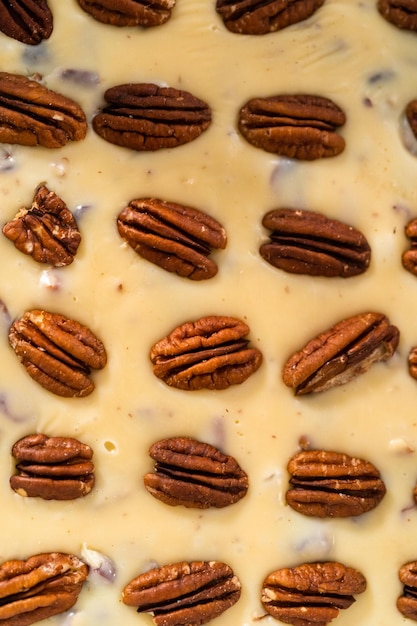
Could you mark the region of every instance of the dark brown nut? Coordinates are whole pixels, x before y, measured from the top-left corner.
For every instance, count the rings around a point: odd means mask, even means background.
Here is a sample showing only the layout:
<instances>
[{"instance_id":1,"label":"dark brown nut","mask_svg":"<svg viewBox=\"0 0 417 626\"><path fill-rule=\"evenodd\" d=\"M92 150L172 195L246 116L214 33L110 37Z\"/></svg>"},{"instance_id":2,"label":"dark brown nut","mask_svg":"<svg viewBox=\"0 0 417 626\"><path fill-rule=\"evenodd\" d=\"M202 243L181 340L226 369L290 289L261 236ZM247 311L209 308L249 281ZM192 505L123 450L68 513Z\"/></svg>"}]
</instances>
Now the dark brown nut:
<instances>
[{"instance_id":1,"label":"dark brown nut","mask_svg":"<svg viewBox=\"0 0 417 626\"><path fill-rule=\"evenodd\" d=\"M217 617L234 605L239 599L241 591L240 581L227 564L216 561L192 561L166 565L151 570L140 575L129 583L122 592L122 600L126 605L135 607L139 613L151 613L155 626L200 626L209 622Z\"/></svg>"},{"instance_id":2,"label":"dark brown nut","mask_svg":"<svg viewBox=\"0 0 417 626\"><path fill-rule=\"evenodd\" d=\"M377 6L380 13L386 20L394 25L398 28L413 31L417 31L417 0L379 0Z\"/></svg>"},{"instance_id":3,"label":"dark brown nut","mask_svg":"<svg viewBox=\"0 0 417 626\"><path fill-rule=\"evenodd\" d=\"M80 7L98 21L106 24L120 27L131 26L151 27L163 24L170 18L172 9L175 5L175 0L153 0L149 2L145 0L77 0Z\"/></svg>"},{"instance_id":4,"label":"dark brown nut","mask_svg":"<svg viewBox=\"0 0 417 626\"><path fill-rule=\"evenodd\" d=\"M144 478L144 484L149 493L166 504L173 506L181 505L190 508L205 509L211 507L222 508L230 505L240 500L246 495L248 488L248 479L247 475L232 456L223 454L220 450L209 444L185 437L175 437L159 441L151 446L149 454L155 461L154 472L146 474Z\"/></svg>"},{"instance_id":5,"label":"dark brown nut","mask_svg":"<svg viewBox=\"0 0 417 626\"><path fill-rule=\"evenodd\" d=\"M0 31L6 35L28 45L36 45L49 38L52 33L53 27L53 16L48 4L47 0L0 0Z\"/></svg>"},{"instance_id":6,"label":"dark brown nut","mask_svg":"<svg viewBox=\"0 0 417 626\"><path fill-rule=\"evenodd\" d=\"M264 98L260 97L249 100L241 109L239 114L238 127L241 134L249 143L257 148L288 158L303 160L312 160L328 157L333 157L341 153L345 147L345 140L335 131L347 121L344 112L333 102L328 98L312 95L278 95Z\"/></svg>"},{"instance_id":7,"label":"dark brown nut","mask_svg":"<svg viewBox=\"0 0 417 626\"><path fill-rule=\"evenodd\" d=\"M85 496L91 492L95 482L93 458L93 451L89 446L73 438L67 437L49 437L43 434L34 434L26 436L15 443L12 448L12 455L16 461L16 467L17 473L10 478L10 484L12 489L21 496L30 497L38 497L48 500L70 500Z\"/></svg>"},{"instance_id":8,"label":"dark brown nut","mask_svg":"<svg viewBox=\"0 0 417 626\"><path fill-rule=\"evenodd\" d=\"M10 560L2 563L0 567L0 595L2 599L0 609L0 623L4 626L26 626L64 612L70 609L76 602L88 575L88 566L74 555L56 552L35 555L25 560Z\"/></svg>"},{"instance_id":9,"label":"dark brown nut","mask_svg":"<svg viewBox=\"0 0 417 626\"><path fill-rule=\"evenodd\" d=\"M338 277L351 277L365 272L369 265L371 257L371 249L363 234L351 226L317 213L298 209L283 208L270 211L264 217L262 221L263 226L272 231L270 235L270 241L261 245L260 254L270 264L287 272L315 276Z\"/></svg>"},{"instance_id":10,"label":"dark brown nut","mask_svg":"<svg viewBox=\"0 0 417 626\"><path fill-rule=\"evenodd\" d=\"M108 142L127 148L140 151L152 151L177 147L197 139L211 124L211 110L207 104L189 92L169 87L163 87L150 83L119 85L108 89L104 95L107 104L93 119L93 128L98 135Z\"/></svg>"},{"instance_id":11,"label":"dark brown nut","mask_svg":"<svg viewBox=\"0 0 417 626\"><path fill-rule=\"evenodd\" d=\"M401 614L407 618L412 620L417 621L417 561L411 561L402 566L399 571L399 578L403 586L403 591L401 596L397 600L397 607Z\"/></svg>"},{"instance_id":12,"label":"dark brown nut","mask_svg":"<svg viewBox=\"0 0 417 626\"><path fill-rule=\"evenodd\" d=\"M170 386L185 390L215 389L220 390L235 384L241 384L258 369L262 361L262 354L258 349L249 347L249 340L244 339L249 332L249 327L239 319L226 316L207 316L193 322L187 322L176 328L166 337L157 342L151 349L150 357L155 375Z\"/></svg>"},{"instance_id":13,"label":"dark brown nut","mask_svg":"<svg viewBox=\"0 0 417 626\"><path fill-rule=\"evenodd\" d=\"M415 99L410 101L407 105L405 109L405 118L407 121L413 135L416 140L417 138L417 99ZM415 239L416 235L416 226L417 218L412 220L406 228L406 235L411 239ZM417 31L417 1L416 4L416 26L415 30Z\"/></svg>"},{"instance_id":14,"label":"dark brown nut","mask_svg":"<svg viewBox=\"0 0 417 626\"><path fill-rule=\"evenodd\" d=\"M410 248L404 251L402 255L402 263L404 268L411 273L417 276L417 218L413 218L413 219L409 221L405 228L405 233L406 237L410 240ZM416 105L415 132L417 138L417 107ZM417 106L417 100L416 103Z\"/></svg>"},{"instance_id":15,"label":"dark brown nut","mask_svg":"<svg viewBox=\"0 0 417 626\"><path fill-rule=\"evenodd\" d=\"M75 219L62 199L44 185L40 185L36 191L30 208L23 207L19 210L14 219L3 226L3 234L12 241L17 249L25 254L32 256L34 260L40 263L47 263L59 268L72 263L81 240L81 236Z\"/></svg>"},{"instance_id":16,"label":"dark brown nut","mask_svg":"<svg viewBox=\"0 0 417 626\"><path fill-rule=\"evenodd\" d=\"M399 331L397 327L391 325L387 317L381 313L367 312L343 320L307 343L305 347L291 356L284 365L282 377L285 384L294 389L296 395L325 391L333 387L345 384L367 371L373 363L386 360L392 357L397 347L399 340Z\"/></svg>"},{"instance_id":17,"label":"dark brown nut","mask_svg":"<svg viewBox=\"0 0 417 626\"><path fill-rule=\"evenodd\" d=\"M35 146L39 145L51 149L63 147L69 141L78 141L85 138L87 130L87 124L85 115L80 106L74 101L65 96L51 90L42 85L37 80L32 80L22 75L0 72L0 143L19 144L27 146Z\"/></svg>"},{"instance_id":18,"label":"dark brown nut","mask_svg":"<svg viewBox=\"0 0 417 626\"><path fill-rule=\"evenodd\" d=\"M264 3L257 0L217 0L216 9L222 18L227 29L234 33L252 35L263 35L277 31L309 18L316 10L324 4L324 0L268 0Z\"/></svg>"},{"instance_id":19,"label":"dark brown nut","mask_svg":"<svg viewBox=\"0 0 417 626\"><path fill-rule=\"evenodd\" d=\"M408 367L409 373L411 377L417 380L417 346L413 347L412 347L408 355Z\"/></svg>"},{"instance_id":20,"label":"dark brown nut","mask_svg":"<svg viewBox=\"0 0 417 626\"><path fill-rule=\"evenodd\" d=\"M133 199L127 207L122 210L117 219L118 232L139 255L168 271L193 280L202 280L214 277L218 270L217 265L209 256L213 248L225 249L227 241L225 229L212 217L194 208L154 198Z\"/></svg>"},{"instance_id":21,"label":"dark brown nut","mask_svg":"<svg viewBox=\"0 0 417 626\"><path fill-rule=\"evenodd\" d=\"M107 357L105 349L101 341L85 326L62 315L35 309L27 312L19 319L13 322L10 328L9 337L10 344L29 375L43 387L54 394L66 397L83 397L88 395L94 390L94 384L90 377L91 369L101 369L106 365Z\"/></svg>"},{"instance_id":22,"label":"dark brown nut","mask_svg":"<svg viewBox=\"0 0 417 626\"><path fill-rule=\"evenodd\" d=\"M287 469L290 475L290 486L286 494L287 504L296 511L307 516L322 518L326 517L343 518L361 515L375 508L382 500L386 492L385 484L381 479L379 471L368 461L337 452L321 450L303 450L290 459Z\"/></svg>"},{"instance_id":23,"label":"dark brown nut","mask_svg":"<svg viewBox=\"0 0 417 626\"><path fill-rule=\"evenodd\" d=\"M355 601L355 595L364 592L367 585L365 577L357 570L340 563L331 561L306 563L290 568L282 568L271 573L264 579L261 595L261 601L266 611L276 619L294 626L325 626L339 615L340 610L349 608Z\"/></svg>"}]
</instances>

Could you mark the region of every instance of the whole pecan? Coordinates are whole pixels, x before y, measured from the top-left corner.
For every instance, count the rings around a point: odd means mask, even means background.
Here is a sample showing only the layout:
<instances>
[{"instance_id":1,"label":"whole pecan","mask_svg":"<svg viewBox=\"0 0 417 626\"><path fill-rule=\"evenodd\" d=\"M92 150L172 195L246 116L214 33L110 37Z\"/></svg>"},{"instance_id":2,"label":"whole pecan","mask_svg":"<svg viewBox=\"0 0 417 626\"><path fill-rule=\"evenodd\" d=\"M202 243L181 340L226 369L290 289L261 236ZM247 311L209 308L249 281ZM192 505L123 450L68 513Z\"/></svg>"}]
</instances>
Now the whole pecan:
<instances>
[{"instance_id":1,"label":"whole pecan","mask_svg":"<svg viewBox=\"0 0 417 626\"><path fill-rule=\"evenodd\" d=\"M270 211L264 216L262 223L264 227L271 230L270 241L261 245L260 250L261 256L272 265L291 273L331 277L351 277L365 272L369 265L371 257L371 249L363 234L351 226L315 212L297 209L284 208Z\"/></svg>"},{"instance_id":2,"label":"whole pecan","mask_svg":"<svg viewBox=\"0 0 417 626\"><path fill-rule=\"evenodd\" d=\"M0 565L0 595L1 599L0 614L0 623L5 626L26 626L64 612L70 609L76 602L88 575L88 566L75 555L57 552L38 554L30 557L26 560L11 560L4 562Z\"/></svg>"},{"instance_id":3,"label":"whole pecan","mask_svg":"<svg viewBox=\"0 0 417 626\"><path fill-rule=\"evenodd\" d=\"M6 35L28 45L36 45L49 38L52 33L53 27L53 16L48 4L47 0L0 0L0 31Z\"/></svg>"},{"instance_id":4,"label":"whole pecan","mask_svg":"<svg viewBox=\"0 0 417 626\"><path fill-rule=\"evenodd\" d=\"M192 322L187 322L176 328L166 337L157 342L152 348L150 354L154 374L170 386L185 390L214 389L221 390L235 384L241 384L258 369L262 361L262 355L259 350L248 346L249 340L244 339L249 332L249 327L242 321L232 317L211 315Z\"/></svg>"},{"instance_id":5,"label":"whole pecan","mask_svg":"<svg viewBox=\"0 0 417 626\"><path fill-rule=\"evenodd\" d=\"M328 98L312 95L298 94L294 95L279 95L267 97L259 97L251 99L239 111L238 128L243 137L251 144L257 148L288 158L303 160L312 160L328 157L333 157L341 153L345 147L345 141L335 130L346 122L346 117L341 108Z\"/></svg>"},{"instance_id":6,"label":"whole pecan","mask_svg":"<svg viewBox=\"0 0 417 626\"><path fill-rule=\"evenodd\" d=\"M75 499L87 495L92 490L95 481L92 449L87 445L71 437L49 437L43 434L34 434L23 437L12 446L12 455L15 459L17 473L10 478L10 485L19 495L31 497L40 497L47 500L66 500Z\"/></svg>"},{"instance_id":7,"label":"whole pecan","mask_svg":"<svg viewBox=\"0 0 417 626\"><path fill-rule=\"evenodd\" d=\"M5 224L3 228L3 234L12 241L17 249L25 254L32 256L34 260L40 263L48 263L56 267L66 266L73 262L76 253L81 240L81 236L75 219L63 200L41 183L36 191L30 208L23 207L19 210L14 219Z\"/></svg>"},{"instance_id":8,"label":"whole pecan","mask_svg":"<svg viewBox=\"0 0 417 626\"><path fill-rule=\"evenodd\" d=\"M212 217L197 209L172 202L151 198L133 199L122 211L117 217L117 226L119 233L139 255L168 271L193 280L200 280L212 278L218 271L217 264L209 258L212 248L225 249L227 241L225 229Z\"/></svg>"},{"instance_id":9,"label":"whole pecan","mask_svg":"<svg viewBox=\"0 0 417 626\"><path fill-rule=\"evenodd\" d=\"M64 397L83 397L90 394L94 388L94 384L90 377L91 369L102 369L106 364L107 358L105 349L101 341L85 326L74 320L69 319L62 315L35 309L25 313L22 318L14 321L9 330L9 341L16 354L30 376L46 389L51 392Z\"/></svg>"},{"instance_id":10,"label":"whole pecan","mask_svg":"<svg viewBox=\"0 0 417 626\"><path fill-rule=\"evenodd\" d=\"M417 561L411 561L401 566L399 573L399 578L403 586L402 595L397 600L397 608L406 618L417 621Z\"/></svg>"},{"instance_id":11,"label":"whole pecan","mask_svg":"<svg viewBox=\"0 0 417 626\"><path fill-rule=\"evenodd\" d=\"M80 7L98 21L106 24L120 27L131 26L151 27L163 24L170 18L172 9L175 5L175 0L153 0L149 2L145 0L77 0Z\"/></svg>"},{"instance_id":12,"label":"whole pecan","mask_svg":"<svg viewBox=\"0 0 417 626\"><path fill-rule=\"evenodd\" d=\"M266 611L276 619L295 626L324 626L337 617L341 609L348 609L355 601L355 595L364 592L367 585L365 577L357 570L338 562L330 561L306 563L290 568L282 568L271 573L264 579L261 595L261 600Z\"/></svg>"},{"instance_id":13,"label":"whole pecan","mask_svg":"<svg viewBox=\"0 0 417 626\"><path fill-rule=\"evenodd\" d=\"M240 500L246 495L248 488L248 479L247 475L232 456L224 454L212 445L186 437L174 437L169 439L160 440L152 445L149 452L150 456L155 460L154 472L145 475L144 482L146 489L156 498L169 505L182 505L186 507L203 509L211 507L223 508Z\"/></svg>"},{"instance_id":14,"label":"whole pecan","mask_svg":"<svg viewBox=\"0 0 417 626\"><path fill-rule=\"evenodd\" d=\"M93 119L93 127L97 134L107 141L116 145L140 151L152 151L168 148L174 148L192 141L199 137L211 124L211 110L207 104L187 91L180 90L170 87L163 87L150 83L131 83L111 87L105 92L104 97L107 104Z\"/></svg>"},{"instance_id":15,"label":"whole pecan","mask_svg":"<svg viewBox=\"0 0 417 626\"><path fill-rule=\"evenodd\" d=\"M221 16L227 29L233 33L253 35L262 35L277 31L304 20L311 16L316 10L324 4L324 0L267 0L263 3L259 0L216 0L216 10Z\"/></svg>"},{"instance_id":16,"label":"whole pecan","mask_svg":"<svg viewBox=\"0 0 417 626\"><path fill-rule=\"evenodd\" d=\"M394 25L398 28L408 30L417 31L417 0L378 0L377 6L380 13L386 20Z\"/></svg>"},{"instance_id":17,"label":"whole pecan","mask_svg":"<svg viewBox=\"0 0 417 626\"><path fill-rule=\"evenodd\" d=\"M240 581L227 564L216 561L194 561L170 564L145 572L134 579L123 589L122 599L125 604L136 608L139 613L151 613L155 626L200 626L213 620L235 604L239 599L241 591Z\"/></svg>"},{"instance_id":18,"label":"whole pecan","mask_svg":"<svg viewBox=\"0 0 417 626\"><path fill-rule=\"evenodd\" d=\"M61 148L69 141L78 141L85 138L87 130L87 124L84 112L76 102L67 97L49 89L38 82L22 75L0 72L0 142L4 143L34 146L40 145L47 148Z\"/></svg>"},{"instance_id":19,"label":"whole pecan","mask_svg":"<svg viewBox=\"0 0 417 626\"><path fill-rule=\"evenodd\" d=\"M328 517L346 518L360 515L374 509L382 500L386 492L385 485L374 465L368 461L337 452L322 450L303 450L290 459L288 466L288 471L290 475L290 486L286 494L286 500L290 507L304 515L321 518Z\"/></svg>"},{"instance_id":20,"label":"whole pecan","mask_svg":"<svg viewBox=\"0 0 417 626\"><path fill-rule=\"evenodd\" d=\"M343 320L308 342L302 349L291 356L284 365L282 375L284 383L295 390L296 395L325 391L333 387L347 383L369 369L373 363L389 359L395 353L399 340L399 331L397 327L391 325L387 317L381 313L367 312Z\"/></svg>"}]
</instances>

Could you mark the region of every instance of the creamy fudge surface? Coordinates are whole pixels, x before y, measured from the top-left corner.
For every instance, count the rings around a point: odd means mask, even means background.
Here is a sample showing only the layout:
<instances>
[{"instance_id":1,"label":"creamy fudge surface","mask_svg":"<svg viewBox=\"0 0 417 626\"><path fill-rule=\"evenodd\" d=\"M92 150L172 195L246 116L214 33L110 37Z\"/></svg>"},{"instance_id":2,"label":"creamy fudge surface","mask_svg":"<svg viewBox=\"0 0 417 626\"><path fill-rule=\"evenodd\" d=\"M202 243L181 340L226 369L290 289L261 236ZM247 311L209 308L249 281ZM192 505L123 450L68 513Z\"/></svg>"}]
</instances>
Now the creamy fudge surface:
<instances>
[{"instance_id":1,"label":"creamy fudge surface","mask_svg":"<svg viewBox=\"0 0 417 626\"><path fill-rule=\"evenodd\" d=\"M417 36L395 28L379 16L374 0L328 0L310 19L273 34L257 37L232 34L225 29L211 1L179 0L167 24L150 29L105 27L84 13L74 1L49 0L55 21L51 38L38 46L26 46L0 34L0 69L42 78L45 85L78 101L91 121L108 87L126 82L153 82L189 91L209 104L214 118L209 129L194 142L172 150L138 153L106 143L89 127L86 139L57 150L0 145L0 205L2 224L13 218L20 206L30 206L35 188L43 182L66 202L78 221L82 241L73 263L64 269L44 266L19 252L5 236L0 237L0 358L0 507L2 511L1 561L54 550L75 553L92 566L90 575L72 611L42 623L71 626L152 624L150 615L140 615L121 602L121 589L134 577L153 566L184 560L221 560L231 566L243 585L240 601L213 622L220 626L251 626L264 616L259 594L264 577L275 569L315 560L337 560L364 573L368 589L335 621L339 625L396 626L407 622L394 606L401 589L397 571L403 563L417 558L417 513L411 493L417 480L417 382L407 374L407 354L416 343L417 279L402 268L401 255L408 245L403 226L417 214L417 155L402 118L405 105L417 95ZM183 391L170 388L154 376L149 359L151 346L181 323L209 315L234 315L249 324L251 343L263 352L261 368L242 384L220 391ZM213 254L220 270L213 279L195 282L173 275L139 257L117 234L116 217L132 198L154 197L196 207L217 219L227 229L228 247ZM109 357L106 368L93 374L96 390L86 398L63 399L48 392L29 377L8 344L10 322L32 308L42 308L85 323L104 343ZM266 212L276 207L307 208L351 224L366 236L373 251L370 267L363 275L348 279L296 276L271 267L259 256L259 246L268 236L260 221ZM314 336L344 318L367 310L385 313L401 332L397 354L348 384L311 396L297 397L282 383L281 370L288 357ZM237 114L248 98L284 93L308 93L329 97L345 111L348 121L339 131L347 143L341 156L310 162L297 162L251 147L237 132ZM232 454L249 476L249 492L241 501L222 510L198 510L167 506L147 493L142 478L154 466L147 452L154 440L189 435ZM303 517L285 504L288 460L299 450L300 441L307 441L311 447L339 451L370 460L380 471L388 492L377 509L355 519L318 519ZM75 437L93 447L97 485L86 498L64 502L21 497L9 488L9 477L15 470L10 448L18 438L34 432ZM266 616L261 621L268 626L279 622Z\"/></svg>"}]
</instances>

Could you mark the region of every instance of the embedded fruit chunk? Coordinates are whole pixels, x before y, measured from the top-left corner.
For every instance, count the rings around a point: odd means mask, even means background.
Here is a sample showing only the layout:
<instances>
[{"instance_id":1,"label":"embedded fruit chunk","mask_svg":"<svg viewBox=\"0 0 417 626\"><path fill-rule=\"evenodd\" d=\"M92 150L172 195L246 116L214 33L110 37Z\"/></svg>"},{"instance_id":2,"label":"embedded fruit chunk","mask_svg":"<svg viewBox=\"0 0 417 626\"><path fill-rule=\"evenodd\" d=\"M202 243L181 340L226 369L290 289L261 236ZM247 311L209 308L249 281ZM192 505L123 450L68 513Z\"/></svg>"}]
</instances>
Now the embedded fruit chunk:
<instances>
[{"instance_id":1,"label":"embedded fruit chunk","mask_svg":"<svg viewBox=\"0 0 417 626\"><path fill-rule=\"evenodd\" d=\"M171 15L171 11L175 5L175 0L153 0L149 2L145 0L77 0L80 7L98 21L106 24L120 27L129 26L134 26L151 27L161 25L168 21Z\"/></svg>"},{"instance_id":2,"label":"embedded fruit chunk","mask_svg":"<svg viewBox=\"0 0 417 626\"><path fill-rule=\"evenodd\" d=\"M402 566L399 571L399 578L403 586L403 593L397 600L397 608L406 618L417 621L417 561L411 561Z\"/></svg>"},{"instance_id":3,"label":"embedded fruit chunk","mask_svg":"<svg viewBox=\"0 0 417 626\"><path fill-rule=\"evenodd\" d=\"M397 347L399 340L399 331L397 327L391 325L387 317L380 313L369 312L356 315L340 322L308 342L305 347L291 356L284 365L282 376L284 383L295 390L296 395L325 391L333 387L345 384L367 371L373 363L386 360L392 357Z\"/></svg>"},{"instance_id":4,"label":"embedded fruit chunk","mask_svg":"<svg viewBox=\"0 0 417 626\"><path fill-rule=\"evenodd\" d=\"M213 620L231 607L238 601L241 591L240 581L227 564L216 561L194 561L166 565L151 570L140 575L129 583L122 592L122 600L126 605L135 607L139 613L151 613L155 626L200 626Z\"/></svg>"},{"instance_id":5,"label":"embedded fruit chunk","mask_svg":"<svg viewBox=\"0 0 417 626\"><path fill-rule=\"evenodd\" d=\"M154 374L170 386L185 390L215 389L220 390L235 384L241 384L261 366L262 354L258 349L249 347L249 340L244 339L249 332L249 327L239 319L226 316L207 316L193 322L187 322L173 330L169 335L158 342L152 347L150 355Z\"/></svg>"},{"instance_id":6,"label":"embedded fruit chunk","mask_svg":"<svg viewBox=\"0 0 417 626\"><path fill-rule=\"evenodd\" d=\"M0 72L0 143L19 144L27 146L41 146L52 149L64 147L68 141L78 141L85 138L87 130L87 124L84 112L76 102L67 97L49 89L37 82L22 75Z\"/></svg>"},{"instance_id":7,"label":"embedded fruit chunk","mask_svg":"<svg viewBox=\"0 0 417 626\"><path fill-rule=\"evenodd\" d=\"M282 622L296 626L324 626L337 617L341 609L347 609L356 601L354 596L364 592L366 588L366 578L358 571L337 561L305 563L291 568L282 568L271 573L264 579L261 595L262 604L268 613Z\"/></svg>"},{"instance_id":8,"label":"embedded fruit chunk","mask_svg":"<svg viewBox=\"0 0 417 626\"><path fill-rule=\"evenodd\" d=\"M211 110L206 103L188 92L170 87L163 87L150 83L128 83L109 88L104 95L107 104L93 119L93 127L96 133L108 142L127 148L140 151L152 151L177 147L192 141L199 137L211 124Z\"/></svg>"},{"instance_id":9,"label":"embedded fruit chunk","mask_svg":"<svg viewBox=\"0 0 417 626\"><path fill-rule=\"evenodd\" d=\"M89 395L94 389L94 384L90 377L91 369L101 369L106 365L107 357L104 345L88 328L76 321L69 319L62 315L35 309L27 312L10 326L9 341L17 356L30 376L47 390L55 394L66 397L83 397Z\"/></svg>"},{"instance_id":10,"label":"embedded fruit chunk","mask_svg":"<svg viewBox=\"0 0 417 626\"><path fill-rule=\"evenodd\" d=\"M417 0L379 0L377 6L380 13L386 20L394 25L398 28L413 31L417 31Z\"/></svg>"},{"instance_id":11,"label":"embedded fruit chunk","mask_svg":"<svg viewBox=\"0 0 417 626\"><path fill-rule=\"evenodd\" d=\"M296 454L288 463L288 471L290 475L290 487L286 494L286 500L289 506L303 515L322 518L329 517L345 518L361 515L375 508L382 500L386 492L385 485L381 478L378 470L368 461L337 452L321 450L305 450Z\"/></svg>"},{"instance_id":12,"label":"embedded fruit chunk","mask_svg":"<svg viewBox=\"0 0 417 626\"><path fill-rule=\"evenodd\" d=\"M260 254L269 263L275 267L291 273L318 276L334 277L338 276L346 278L364 273L369 265L371 257L371 249L363 234L351 226L317 213L298 209L283 208L270 211L264 216L262 223L264 227L271 230L270 241L261 245Z\"/></svg>"},{"instance_id":13,"label":"embedded fruit chunk","mask_svg":"<svg viewBox=\"0 0 417 626\"><path fill-rule=\"evenodd\" d=\"M76 555L56 552L39 554L31 557L26 560L11 560L4 562L0 565L0 596L2 600L0 608L0 623L6 626L26 626L64 612L70 609L76 602L88 575L88 568Z\"/></svg>"},{"instance_id":14,"label":"embedded fruit chunk","mask_svg":"<svg viewBox=\"0 0 417 626\"><path fill-rule=\"evenodd\" d=\"M202 280L214 277L218 270L217 264L209 257L213 248L225 249L227 241L225 229L212 217L194 208L154 198L133 199L126 208L122 210L117 219L117 226L119 233L139 255L168 271L193 280Z\"/></svg>"},{"instance_id":15,"label":"embedded fruit chunk","mask_svg":"<svg viewBox=\"0 0 417 626\"><path fill-rule=\"evenodd\" d=\"M211 507L222 508L230 505L240 500L246 495L248 488L248 479L247 475L232 456L223 454L220 450L209 444L185 437L175 437L159 441L151 446L149 454L156 461L153 473L146 474L144 478L145 487L154 497L169 505L175 506L180 505L191 508L205 509Z\"/></svg>"},{"instance_id":16,"label":"embedded fruit chunk","mask_svg":"<svg viewBox=\"0 0 417 626\"><path fill-rule=\"evenodd\" d=\"M312 160L337 156L345 149L345 140L335 131L346 122L346 117L341 108L328 98L312 95L297 94L252 98L239 111L238 127L243 137L251 144L257 148L288 158L303 160Z\"/></svg>"},{"instance_id":17,"label":"embedded fruit chunk","mask_svg":"<svg viewBox=\"0 0 417 626\"><path fill-rule=\"evenodd\" d=\"M17 249L25 254L32 256L34 260L40 263L47 263L59 268L72 263L81 240L81 236L75 219L62 199L44 185L40 185L36 191L30 208L22 207L14 218L3 227L3 234L12 241Z\"/></svg>"},{"instance_id":18,"label":"embedded fruit chunk","mask_svg":"<svg viewBox=\"0 0 417 626\"><path fill-rule=\"evenodd\" d=\"M13 490L20 495L30 497L40 497L47 500L69 500L85 496L92 490L95 481L92 449L87 445L73 438L67 437L49 437L43 434L33 434L25 437L16 442L12 448L12 454L16 461L16 467L17 473L10 478L10 484Z\"/></svg>"},{"instance_id":19,"label":"embedded fruit chunk","mask_svg":"<svg viewBox=\"0 0 417 626\"><path fill-rule=\"evenodd\" d=\"M324 4L324 0L268 0L264 2L257 0L217 0L216 9L221 16L227 29L234 33L252 35L263 35L280 30L309 18L316 10Z\"/></svg>"},{"instance_id":20,"label":"embedded fruit chunk","mask_svg":"<svg viewBox=\"0 0 417 626\"><path fill-rule=\"evenodd\" d=\"M53 16L48 4L47 0L0 0L0 31L6 35L28 45L36 45L49 38L52 33L53 27Z\"/></svg>"}]
</instances>

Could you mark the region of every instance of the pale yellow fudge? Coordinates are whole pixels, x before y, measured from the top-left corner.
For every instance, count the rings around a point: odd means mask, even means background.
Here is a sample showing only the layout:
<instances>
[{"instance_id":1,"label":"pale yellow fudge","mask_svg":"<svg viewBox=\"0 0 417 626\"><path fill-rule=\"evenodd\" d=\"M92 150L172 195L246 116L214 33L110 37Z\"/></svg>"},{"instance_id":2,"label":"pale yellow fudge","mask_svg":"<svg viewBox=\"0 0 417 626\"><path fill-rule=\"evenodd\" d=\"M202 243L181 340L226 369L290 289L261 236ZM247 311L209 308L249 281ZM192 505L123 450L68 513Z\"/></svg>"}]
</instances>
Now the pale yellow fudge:
<instances>
[{"instance_id":1,"label":"pale yellow fudge","mask_svg":"<svg viewBox=\"0 0 417 626\"><path fill-rule=\"evenodd\" d=\"M0 457L1 561L55 551L74 553L91 567L88 578L72 610L41 623L66 626L128 626L152 624L152 617L122 603L121 591L132 579L150 568L180 561L217 560L228 564L241 581L241 599L213 622L219 626L271 625L281 623L266 614L259 597L264 578L275 570L313 561L338 561L363 573L368 587L335 621L339 626L397 626L408 623L395 606L402 589L398 576L400 565L417 558L417 511L412 497L417 478L417 382L408 374L407 355L417 341L417 278L403 268L400 256L409 245L403 228L417 213L417 159L414 141L402 118L405 105L417 96L417 35L396 28L381 17L373 0L328 0L307 20L261 37L230 33L208 0L178 0L169 21L153 29L119 28L98 23L73 1L49 0L55 23L51 37L38 46L27 46L0 33L0 66L3 71L41 77L44 85L75 100L85 112L89 126L86 138L57 149L0 145L0 205L2 226L31 201L40 182L61 197L77 220L82 239L72 264L55 269L19 252L5 236L0 236L0 361ZM109 144L90 128L107 87L129 82L149 82L189 91L212 107L212 124L198 139L174 149L140 152ZM222 390L183 390L170 387L154 375L149 355L153 345L181 324L211 315L236 317L248 324L251 345L263 354L261 367L242 383ZM197 208L216 219L227 232L227 246L212 253L219 272L210 280L190 281L141 258L119 235L115 219L132 199L151 197ZM58 313L84 324L103 341L107 354L107 366L92 374L95 390L84 398L66 398L50 393L29 376L7 341L11 322L33 308ZM312 210L354 226L367 238L373 255L365 273L347 279L293 275L271 266L258 253L268 234L261 221L269 210L284 207ZM282 368L289 357L315 336L347 317L367 311L383 312L401 333L396 354L348 383L316 394L298 396L282 382ZM338 131L347 144L339 156L307 162L288 159L253 147L237 131L238 110L251 98L287 93L315 94L331 99L346 112L346 124ZM158 439L185 436L209 443L235 458L250 480L246 496L230 506L202 510L168 505L152 497L142 481L154 464L147 451ZM311 448L341 452L369 460L380 471L387 493L376 508L361 516L336 519L307 517L287 506L288 462L300 449L300 442ZM16 440L33 433L77 438L94 451L95 486L85 497L64 501L25 497L13 491L8 482L15 469L11 451Z\"/></svg>"}]
</instances>

